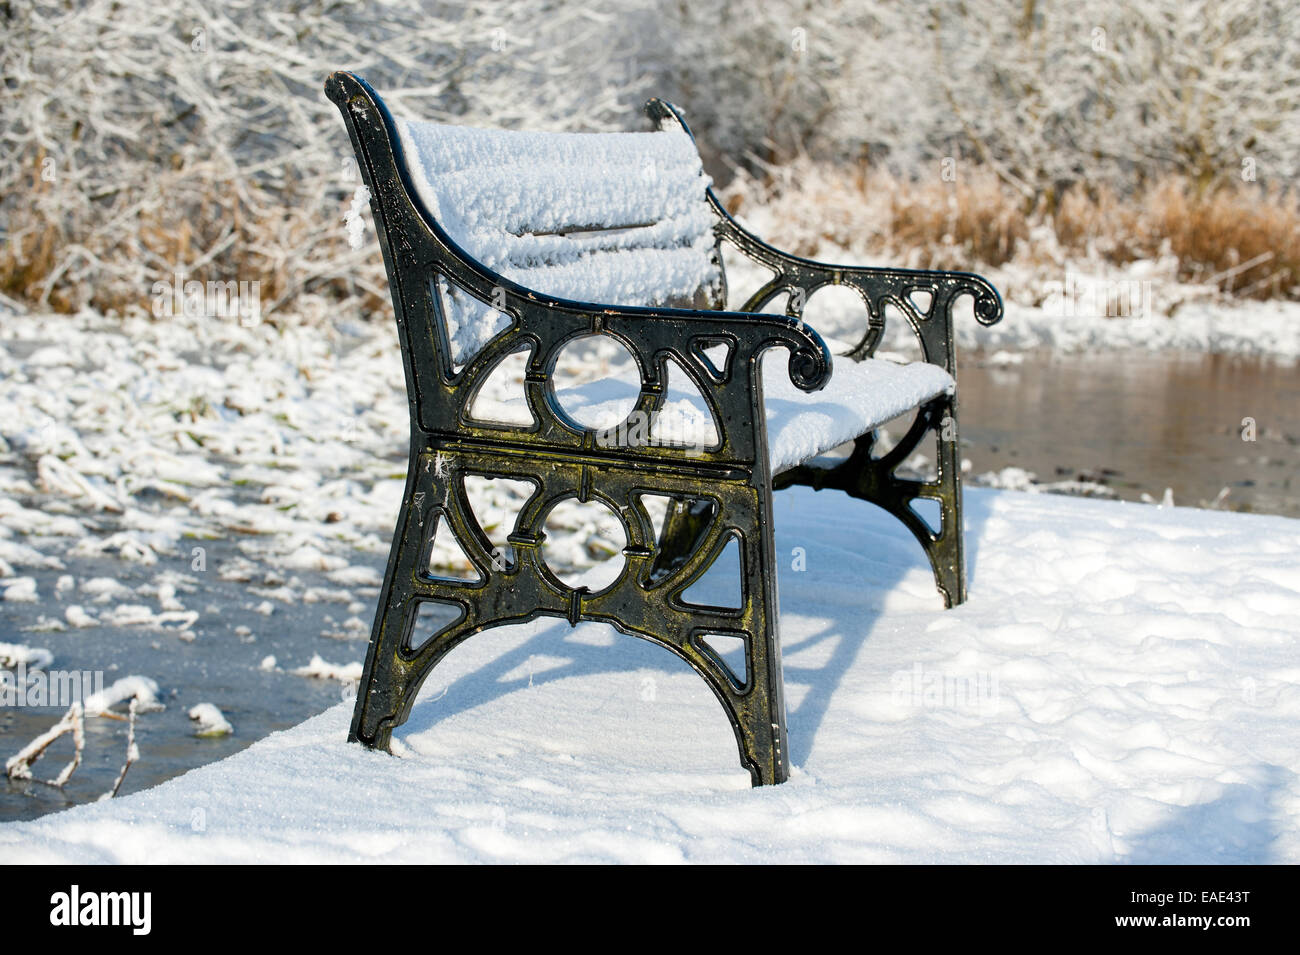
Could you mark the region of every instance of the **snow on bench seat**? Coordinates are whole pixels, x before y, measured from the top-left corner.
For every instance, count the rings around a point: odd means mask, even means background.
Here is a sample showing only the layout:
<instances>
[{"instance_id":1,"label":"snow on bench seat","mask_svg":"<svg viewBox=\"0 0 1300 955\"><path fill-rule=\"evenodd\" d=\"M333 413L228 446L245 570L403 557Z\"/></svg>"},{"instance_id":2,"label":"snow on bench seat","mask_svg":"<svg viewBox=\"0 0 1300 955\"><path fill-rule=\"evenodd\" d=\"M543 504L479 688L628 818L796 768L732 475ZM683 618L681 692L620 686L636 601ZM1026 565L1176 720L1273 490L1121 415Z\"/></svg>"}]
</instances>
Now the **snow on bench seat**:
<instances>
[{"instance_id":1,"label":"snow on bench seat","mask_svg":"<svg viewBox=\"0 0 1300 955\"><path fill-rule=\"evenodd\" d=\"M529 288L558 297L615 305L701 305L701 291L717 287L722 275L713 254L715 217L706 203L709 182L692 139L679 129L637 133L571 134L490 130L403 120L398 125L407 169L420 201L459 247L485 266ZM486 305L458 297L448 331L455 362L461 363L500 330L504 318Z\"/></svg>"},{"instance_id":2,"label":"snow on bench seat","mask_svg":"<svg viewBox=\"0 0 1300 955\"><path fill-rule=\"evenodd\" d=\"M829 384L822 390L811 394L800 391L790 382L787 367L788 352L775 348L764 357L764 404L768 434L771 471L773 475L826 452L953 389L954 380L942 367L924 362L901 364L883 359L852 360L837 357Z\"/></svg>"},{"instance_id":3,"label":"snow on bench seat","mask_svg":"<svg viewBox=\"0 0 1300 955\"><path fill-rule=\"evenodd\" d=\"M824 453L950 390L954 380L939 366L921 362L902 364L882 359L859 361L837 358L829 384L822 390L811 394L800 391L790 382L787 369L788 351L775 347L763 356L764 400L771 472L775 474ZM556 396L564 411L583 425L615 428L639 394L639 379L631 362L614 366L609 377L577 385L557 386ZM665 400L650 432L678 444L706 447L714 445L719 437L701 396L677 393ZM506 422L527 421L529 417L523 397L483 401L475 406L475 417ZM670 389L682 379L670 376Z\"/></svg>"},{"instance_id":4,"label":"snow on bench seat","mask_svg":"<svg viewBox=\"0 0 1300 955\"><path fill-rule=\"evenodd\" d=\"M579 301L640 306L705 304L704 293L717 288L722 276L714 253L714 216L705 199L709 183L693 140L677 127L646 133L572 134L488 130L411 121L397 123L408 172L420 201L459 247L489 268L537 292ZM938 365L837 359L828 387L809 395L789 383L786 351L774 348L764 359L765 406L772 474L784 470L846 442L952 388L952 378ZM453 363L459 367L509 324L508 316L440 281ZM583 425L621 421L640 389L634 368L629 364L607 379L558 389L560 404ZM702 398L667 401L657 417L654 431L684 445L713 446L718 438ZM505 422L530 420L522 396L481 394L474 417Z\"/></svg>"}]
</instances>

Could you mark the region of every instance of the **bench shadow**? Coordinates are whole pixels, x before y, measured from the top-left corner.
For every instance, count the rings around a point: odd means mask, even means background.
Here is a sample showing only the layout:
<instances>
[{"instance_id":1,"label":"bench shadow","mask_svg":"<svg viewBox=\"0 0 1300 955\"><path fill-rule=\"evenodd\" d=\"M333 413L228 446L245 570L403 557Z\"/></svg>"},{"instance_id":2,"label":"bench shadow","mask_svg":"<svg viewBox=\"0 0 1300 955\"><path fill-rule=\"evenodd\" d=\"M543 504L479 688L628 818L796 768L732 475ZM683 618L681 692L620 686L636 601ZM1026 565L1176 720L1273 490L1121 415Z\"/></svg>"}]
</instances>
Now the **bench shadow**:
<instances>
[{"instance_id":1,"label":"bench shadow","mask_svg":"<svg viewBox=\"0 0 1300 955\"><path fill-rule=\"evenodd\" d=\"M1168 822L1131 838L1132 851L1120 859L1126 864L1145 865L1233 864L1256 865L1281 862L1275 847L1277 834L1271 819L1275 801L1284 794L1294 773L1278 766L1265 764L1258 767L1259 779L1253 782L1228 784L1220 797L1211 802L1180 808Z\"/></svg>"},{"instance_id":2,"label":"bench shadow","mask_svg":"<svg viewBox=\"0 0 1300 955\"><path fill-rule=\"evenodd\" d=\"M523 690L567 679L594 676L651 672L665 676L686 673L699 681L700 689L712 699L708 686L677 655L638 636L618 632L612 625L587 621L573 628L561 619L491 628L475 635L448 654L446 661L432 672L407 721L393 735L401 737L431 729L448 718ZM536 627L536 631L469 672L462 672L441 691L435 691L438 674L468 646L482 640L509 639L507 632L523 627ZM606 631L612 639L611 644L566 639L582 629ZM730 735L724 710L718 705L716 731ZM530 662L542 656L548 658L544 669L534 671ZM557 665L556 658L566 658Z\"/></svg>"},{"instance_id":3,"label":"bench shadow","mask_svg":"<svg viewBox=\"0 0 1300 955\"><path fill-rule=\"evenodd\" d=\"M792 614L802 617L799 638L786 646L787 654L803 654L833 640L828 658L815 665L784 664L786 685L797 684L803 691L796 707L787 702L789 743L792 765L803 766L812 751L831 704L881 615L878 600L873 607L854 606L850 592L832 604L818 605L817 565L836 567L838 581L861 579L865 588L887 595L906 576L919 570L930 575L928 560L904 526L880 507L835 492L793 488L778 492L774 509L780 602L787 622ZM558 618L469 673L462 673L443 690L436 690L438 669L432 673L409 718L396 734L400 737L430 729L448 717L501 698L529 686L578 677L650 671L670 675L689 672L706 694L708 686L671 652L639 637L615 633L612 646L564 639L575 631ZM978 538L988 506L966 509L968 541ZM807 550L809 571L800 575L791 569L789 555L795 546ZM717 720L705 730L731 737L724 710L716 703ZM531 673L530 658L548 656L547 668ZM821 512L827 531L817 530L817 524L800 519ZM934 617L948 612L935 592ZM491 635L495 630L469 638L464 646ZM463 646L447 656L450 662L463 650ZM583 627L609 626L587 622Z\"/></svg>"},{"instance_id":4,"label":"bench shadow","mask_svg":"<svg viewBox=\"0 0 1300 955\"><path fill-rule=\"evenodd\" d=\"M865 644L869 642L883 611L874 600L869 606L855 607L846 601L822 618L820 627L796 643L783 646L788 655L784 670L787 687L795 683L807 688L796 707L787 700L789 741L792 764L802 765L811 754L831 704ZM909 574L920 571L933 579L930 565L921 548L901 522L879 506L834 492L792 488L777 494L778 503L783 495L802 492L807 499L797 505L813 514L815 509L833 507L837 515L851 516L857 539L854 546L834 545L834 553L826 555L842 561L839 573L860 574L865 588L888 595ZM807 592L816 586L799 587L791 573L779 575L782 610L807 618L820 616L814 601ZM963 507L970 591L975 592L977 585L971 555L990 511L987 501L971 508L969 497ZM790 662L790 657L831 641L835 641L828 660L808 667ZM796 532L790 520L783 521L779 502L775 527L779 553ZM943 609L942 598L935 592L933 618L956 611ZM876 546L868 553L863 547Z\"/></svg>"},{"instance_id":5,"label":"bench shadow","mask_svg":"<svg viewBox=\"0 0 1300 955\"><path fill-rule=\"evenodd\" d=\"M982 531L992 514L994 496L996 492L985 488L973 489L966 487L963 493L963 521L965 528L965 555L968 579L968 591L973 594L978 592L979 580L978 570L980 549L983 539Z\"/></svg>"}]
</instances>

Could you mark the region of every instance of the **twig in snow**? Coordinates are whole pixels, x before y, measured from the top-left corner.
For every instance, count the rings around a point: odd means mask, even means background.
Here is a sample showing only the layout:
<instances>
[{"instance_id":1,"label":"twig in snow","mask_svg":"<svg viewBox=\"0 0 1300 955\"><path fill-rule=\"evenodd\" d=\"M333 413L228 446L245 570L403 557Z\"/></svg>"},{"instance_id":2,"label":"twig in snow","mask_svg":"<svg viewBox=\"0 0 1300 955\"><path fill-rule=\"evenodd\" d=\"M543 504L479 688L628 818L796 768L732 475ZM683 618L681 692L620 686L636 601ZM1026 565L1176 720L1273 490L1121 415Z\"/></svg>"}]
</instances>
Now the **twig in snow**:
<instances>
[{"instance_id":1,"label":"twig in snow","mask_svg":"<svg viewBox=\"0 0 1300 955\"><path fill-rule=\"evenodd\" d=\"M133 676L120 679L107 689L72 704L62 718L49 729L34 739L18 753L5 762L6 773L9 779L33 779L31 767L52 743L67 733L72 733L74 744L74 759L53 779L36 781L61 789L80 765L85 744L84 719L90 717L128 721L128 739L126 761L111 791L101 798L110 798L117 793L131 764L139 759L139 752L135 742L135 722L138 713L164 709L156 700L157 684L148 678ZM108 707L129 700L126 717L113 711Z\"/></svg>"},{"instance_id":2,"label":"twig in snow","mask_svg":"<svg viewBox=\"0 0 1300 955\"><path fill-rule=\"evenodd\" d=\"M61 788L80 765L84 744L84 725L82 704L74 701L62 718L48 730L35 738L17 754L6 761L6 775L11 779L32 779L32 766L52 743L67 733L72 732L74 744L74 757L55 778L44 782L53 787Z\"/></svg>"},{"instance_id":3,"label":"twig in snow","mask_svg":"<svg viewBox=\"0 0 1300 955\"><path fill-rule=\"evenodd\" d=\"M135 727L137 712L137 699L132 696L128 709L128 734L126 758L124 763L111 790L100 797L101 801L115 797L119 791L126 774L130 767L139 758L139 753L135 743Z\"/></svg>"}]
</instances>

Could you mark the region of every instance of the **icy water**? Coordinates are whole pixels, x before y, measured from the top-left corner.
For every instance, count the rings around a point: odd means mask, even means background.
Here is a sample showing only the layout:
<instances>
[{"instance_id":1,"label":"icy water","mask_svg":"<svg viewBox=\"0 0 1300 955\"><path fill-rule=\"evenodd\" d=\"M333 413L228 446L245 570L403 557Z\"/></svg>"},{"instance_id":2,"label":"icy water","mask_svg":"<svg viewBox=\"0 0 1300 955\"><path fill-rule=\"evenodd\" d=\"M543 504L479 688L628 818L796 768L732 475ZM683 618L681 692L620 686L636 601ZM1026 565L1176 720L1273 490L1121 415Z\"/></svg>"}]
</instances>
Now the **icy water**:
<instances>
[{"instance_id":1,"label":"icy water","mask_svg":"<svg viewBox=\"0 0 1300 955\"><path fill-rule=\"evenodd\" d=\"M1085 356L1028 353L1022 363L1000 365L976 358L964 361L959 370L963 456L969 458L975 475L1012 466L1035 472L1041 482L1081 479L1105 485L1121 499L1140 500L1144 493L1159 500L1168 488L1178 506L1207 506L1300 517L1300 369L1295 364L1232 356L1119 353Z\"/></svg>"},{"instance_id":2,"label":"icy water","mask_svg":"<svg viewBox=\"0 0 1300 955\"><path fill-rule=\"evenodd\" d=\"M121 794L147 788L184 771L232 754L271 732L291 727L353 693L352 687L333 680L305 677L289 672L319 654L327 663L342 664L363 660L367 634L350 634L341 623L352 615L342 602L289 603L267 598L272 586L289 575L263 567L247 581L220 580L215 568L239 553L234 541L204 540L207 570L195 572L189 553L146 567L112 557L64 558L65 570L25 570L37 579L38 593L54 595L57 578L68 573L77 578L113 577L133 589L170 570L193 579L194 592L180 594L201 615L190 633L105 626L56 632L18 632L40 615L61 617L65 603L84 602L84 595L45 599L35 604L0 604L5 640L47 648L53 653L56 669L103 671L104 684L134 673L149 676L158 683L165 710L140 715L135 734L141 758L127 772ZM126 727L121 723L94 717L87 720L84 761L63 791L35 781L0 781L0 821L30 818L96 798L111 788L121 768L126 747ZM0 757L7 758L61 717L63 707L0 707ZM234 728L234 735L199 739L186 712L200 701L217 704ZM35 778L54 777L72 755L71 738L64 736L32 767ZM337 590L320 574L294 570L303 586ZM356 552L352 563L384 567L382 558ZM374 597L363 597L367 624L373 615ZM274 669L261 667L268 655L277 658Z\"/></svg>"},{"instance_id":3,"label":"icy water","mask_svg":"<svg viewBox=\"0 0 1300 955\"><path fill-rule=\"evenodd\" d=\"M41 603L0 603L0 640L49 648L60 670L103 670L105 683L136 672L157 680L166 711L141 715L136 733L141 756L127 776L121 792L129 794L238 751L273 731L289 727L323 710L351 692L344 684L290 673L318 654L330 663L345 664L363 660L367 631L342 626L349 616L371 623L377 589L354 586L349 603L289 603L268 597L286 578L297 577L295 591L331 589L323 575L260 567L245 580L221 580L215 569L240 553L238 537L205 542L207 571L195 572L188 551L145 567L113 557L65 558L65 570L24 570L37 580ZM1180 506L1219 501L1219 507L1300 516L1300 372L1291 364L1228 357L1151 355L1056 356L1030 353L1018 365L967 355L961 367L963 456L972 462L971 477L1012 466L1035 472L1041 482L1080 479L1104 486L1124 499L1160 498L1168 487ZM201 612L192 634L104 626L55 632L30 632L40 615L62 618L66 603L85 602L85 595L56 596L57 577L114 577L133 590L169 570L190 578L193 591L181 593L185 606ZM88 720L84 763L63 791L35 782L0 782L0 821L27 819L96 798L111 787L125 754L126 728L119 722ZM0 758L6 758L57 720L61 708L0 708ZM186 711L198 702L214 702L236 728L232 737L196 738ZM34 767L39 778L54 777L72 751L65 737ZM355 552L349 561L382 570L383 556ZM1254 441L1242 440L1245 418L1254 419ZM262 669L266 656L275 655L277 667Z\"/></svg>"}]
</instances>

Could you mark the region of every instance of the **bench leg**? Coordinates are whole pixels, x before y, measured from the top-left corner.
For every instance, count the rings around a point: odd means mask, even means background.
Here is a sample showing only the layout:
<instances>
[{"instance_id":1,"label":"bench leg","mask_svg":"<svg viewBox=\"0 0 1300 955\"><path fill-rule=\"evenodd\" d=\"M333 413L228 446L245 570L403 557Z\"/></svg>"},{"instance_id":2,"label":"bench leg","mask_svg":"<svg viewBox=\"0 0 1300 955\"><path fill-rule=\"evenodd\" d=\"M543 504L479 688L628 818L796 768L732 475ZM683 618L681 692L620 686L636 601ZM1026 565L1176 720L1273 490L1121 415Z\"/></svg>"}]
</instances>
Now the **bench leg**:
<instances>
[{"instance_id":1,"label":"bench leg","mask_svg":"<svg viewBox=\"0 0 1300 955\"><path fill-rule=\"evenodd\" d=\"M779 611L770 491L763 489L763 481L709 485L706 497L675 494L642 581L651 584L641 607L623 612L620 628L638 633L674 650L704 678L723 705L735 733L742 765L749 770L753 786L784 783L790 772L781 650L778 629ZM681 595L703 576L734 539L740 555L740 601L734 609L686 604ZM741 638L745 645L745 674L736 674L707 644L709 634Z\"/></svg>"},{"instance_id":2,"label":"bench leg","mask_svg":"<svg viewBox=\"0 0 1300 955\"><path fill-rule=\"evenodd\" d=\"M506 568L495 565L478 535L463 487L452 466L440 477L421 467L422 454L402 507L356 703L349 740L388 751L393 730L407 719L423 681L442 658L463 640L492 626L524 622L540 615L604 622L672 650L703 677L722 704L735 733L741 760L755 785L779 783L789 776L770 496L750 482L736 481L718 487L629 470L550 462L529 473L516 456L488 466L495 475L534 478L540 489L522 509L511 537L516 559ZM566 496L600 498L622 518L629 542L624 572L616 582L598 593L564 585L549 572L541 555L542 525L552 503ZM740 548L742 597L740 608L696 606L679 598L702 575L734 537ZM446 522L483 578L471 583L431 579L427 572L429 521ZM460 607L461 617L415 648L409 642L423 601L437 601ZM671 511L658 543L639 497L648 491L686 502ZM709 634L740 637L746 646L743 680L706 643ZM692 496L702 486L707 499Z\"/></svg>"},{"instance_id":3,"label":"bench leg","mask_svg":"<svg viewBox=\"0 0 1300 955\"><path fill-rule=\"evenodd\" d=\"M448 653L467 638L490 627L528 621L556 603L542 601L537 577L507 572L485 538L481 538L463 486L455 471L438 474L440 454L427 453L415 457L397 525L354 710L349 740L388 752L392 730L406 721L425 678ZM427 572L433 532L442 533L450 530L470 558L480 580L468 581L435 578ZM430 636L416 631L421 606L428 601L454 608L459 615ZM412 645L412 636L423 640Z\"/></svg>"},{"instance_id":4,"label":"bench leg","mask_svg":"<svg viewBox=\"0 0 1300 955\"><path fill-rule=\"evenodd\" d=\"M921 408L913 426L890 452L871 464L874 496L866 498L884 506L907 526L922 546L931 564L937 586L948 609L967 600L967 579L965 562L959 444L953 398L945 396ZM937 480L927 482L899 478L893 473L913 452L922 439L930 432L937 436ZM931 501L939 506L939 525L936 529L912 507L917 500ZM860 438L869 448L875 433Z\"/></svg>"},{"instance_id":5,"label":"bench leg","mask_svg":"<svg viewBox=\"0 0 1300 955\"><path fill-rule=\"evenodd\" d=\"M806 485L818 490L829 488L841 490L856 498L874 503L898 518L918 540L931 564L937 586L948 609L967 600L967 588L963 538L959 448L953 398L947 396L935 399L920 409L911 428L887 454L874 459L875 431L858 437L850 457L832 469L801 465L775 476L774 486L779 489L794 485ZM924 437L933 431L938 437L937 481L926 482L900 478L894 472L916 449ZM939 528L932 528L912 505L920 499L939 505Z\"/></svg>"},{"instance_id":6,"label":"bench leg","mask_svg":"<svg viewBox=\"0 0 1300 955\"><path fill-rule=\"evenodd\" d=\"M418 563L424 551L424 523L434 517L424 508L433 501L438 489L421 473L408 486L396 528L350 728L349 740L388 752L393 729L406 721L424 677L455 645L469 635L462 624L445 629L421 647L419 656L414 659L407 646L419 615L421 597L437 599L437 586L420 586ZM437 519L446 519L446 512L438 512Z\"/></svg>"},{"instance_id":7,"label":"bench leg","mask_svg":"<svg viewBox=\"0 0 1300 955\"><path fill-rule=\"evenodd\" d=\"M735 628L744 633L747 644L745 683L739 690L733 682L716 680L717 665L704 670L692 662L719 694L735 730L742 763L749 769L753 786L781 783L788 779L790 770L781 647L778 627L779 613L771 491L746 485L720 513L715 543L705 537L700 551L710 557L720 554L728 539L734 537L740 544L742 597L739 615L735 622L713 621L713 627L719 630ZM678 522L690 528L698 527L698 514L683 508ZM696 615L691 632L698 633L698 627L708 619L708 612ZM689 588L692 575L687 565L684 583L676 586L677 593ZM698 651L698 637L688 645ZM667 535L671 525L666 521L664 530Z\"/></svg>"}]
</instances>

